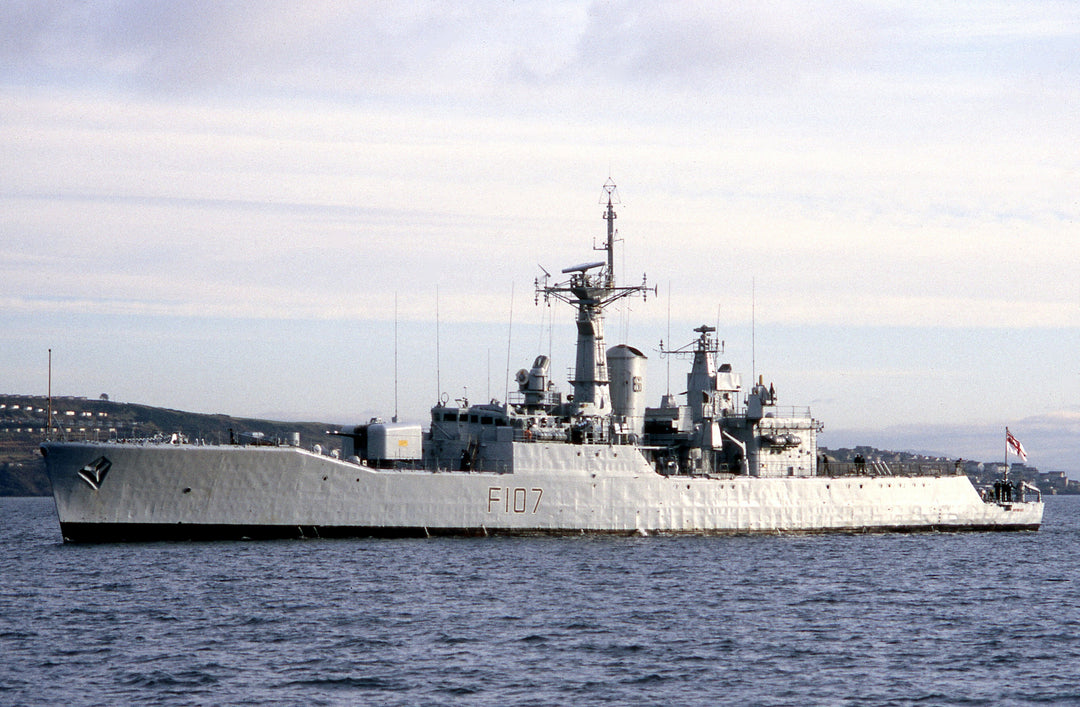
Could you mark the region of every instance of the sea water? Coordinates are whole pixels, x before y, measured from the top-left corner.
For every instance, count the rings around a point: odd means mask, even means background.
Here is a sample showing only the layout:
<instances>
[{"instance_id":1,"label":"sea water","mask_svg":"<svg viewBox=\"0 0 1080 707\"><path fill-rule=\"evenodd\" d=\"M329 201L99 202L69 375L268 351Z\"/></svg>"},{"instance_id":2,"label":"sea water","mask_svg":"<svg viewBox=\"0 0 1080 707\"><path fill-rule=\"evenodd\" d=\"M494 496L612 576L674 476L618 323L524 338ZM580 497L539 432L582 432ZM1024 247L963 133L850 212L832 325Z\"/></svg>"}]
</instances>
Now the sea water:
<instances>
[{"instance_id":1,"label":"sea water","mask_svg":"<svg viewBox=\"0 0 1080 707\"><path fill-rule=\"evenodd\" d=\"M1080 704L1080 498L1048 498L1043 529L1037 532L715 537L616 537L372 539L94 545L63 545L51 499L0 498L0 705L531 705L608 704L675 705L1010 705Z\"/></svg>"}]
</instances>

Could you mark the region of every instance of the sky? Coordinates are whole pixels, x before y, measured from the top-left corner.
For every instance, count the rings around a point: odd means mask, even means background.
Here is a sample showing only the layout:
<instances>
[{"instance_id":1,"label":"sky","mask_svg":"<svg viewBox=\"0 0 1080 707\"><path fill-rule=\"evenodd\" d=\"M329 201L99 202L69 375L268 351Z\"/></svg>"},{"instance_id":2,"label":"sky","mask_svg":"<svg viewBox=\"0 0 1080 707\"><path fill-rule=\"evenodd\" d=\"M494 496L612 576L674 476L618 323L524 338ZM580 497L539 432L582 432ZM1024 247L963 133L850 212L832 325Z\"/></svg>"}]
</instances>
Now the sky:
<instances>
[{"instance_id":1,"label":"sky","mask_svg":"<svg viewBox=\"0 0 1080 707\"><path fill-rule=\"evenodd\" d=\"M1072 2L552 2L88 2L5 2L0 41L0 392L44 394L51 348L53 394L95 396L194 411L346 423L395 414L421 422L436 399L503 400L514 372L547 353L564 391L575 339L571 309L534 303L537 275L603 257L602 185L618 184L616 273L623 284L646 282L655 291L608 313L607 343L630 343L649 355L648 396L684 392L689 361L660 355L660 347L690 343L699 324L717 326L734 369L775 384L783 404L806 405L826 424L820 443L832 447L866 445L1002 461L1006 425L1026 444L1030 464L1080 477L1080 79L1080 5Z\"/></svg>"}]
</instances>

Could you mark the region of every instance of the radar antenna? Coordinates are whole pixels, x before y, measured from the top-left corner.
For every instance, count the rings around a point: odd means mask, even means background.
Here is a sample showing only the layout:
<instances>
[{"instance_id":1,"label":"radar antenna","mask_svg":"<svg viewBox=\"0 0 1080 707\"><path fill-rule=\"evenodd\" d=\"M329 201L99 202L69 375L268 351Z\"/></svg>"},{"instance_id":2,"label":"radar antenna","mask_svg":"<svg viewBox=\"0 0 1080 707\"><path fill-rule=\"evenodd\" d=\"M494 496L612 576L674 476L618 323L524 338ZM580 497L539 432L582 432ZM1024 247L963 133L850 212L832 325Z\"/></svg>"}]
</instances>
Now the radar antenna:
<instances>
[{"instance_id":1,"label":"radar antenna","mask_svg":"<svg viewBox=\"0 0 1080 707\"><path fill-rule=\"evenodd\" d=\"M712 355L723 354L725 342L714 337L715 327L707 325L703 325L692 330L700 335L697 339L678 348L666 348L662 339L658 350L661 356L693 356L704 353Z\"/></svg>"}]
</instances>

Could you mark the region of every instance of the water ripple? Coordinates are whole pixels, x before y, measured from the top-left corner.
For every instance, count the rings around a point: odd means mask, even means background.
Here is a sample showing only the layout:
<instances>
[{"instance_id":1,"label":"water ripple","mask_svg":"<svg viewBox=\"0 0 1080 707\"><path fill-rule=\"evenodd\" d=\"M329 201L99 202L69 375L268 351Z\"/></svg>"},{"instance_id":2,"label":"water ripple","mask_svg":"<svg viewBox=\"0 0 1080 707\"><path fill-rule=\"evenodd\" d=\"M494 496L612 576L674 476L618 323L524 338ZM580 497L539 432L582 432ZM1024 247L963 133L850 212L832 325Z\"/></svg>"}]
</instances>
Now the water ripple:
<instances>
[{"instance_id":1,"label":"water ripple","mask_svg":"<svg viewBox=\"0 0 1080 707\"><path fill-rule=\"evenodd\" d=\"M528 538L307 541L70 546L60 544L54 512L48 499L0 499L0 704L473 705L632 704L655 705L1062 705L1080 703L1080 607L1072 587L1079 578L1080 499L1050 498L1045 528L1037 533L671 538Z\"/></svg>"}]
</instances>

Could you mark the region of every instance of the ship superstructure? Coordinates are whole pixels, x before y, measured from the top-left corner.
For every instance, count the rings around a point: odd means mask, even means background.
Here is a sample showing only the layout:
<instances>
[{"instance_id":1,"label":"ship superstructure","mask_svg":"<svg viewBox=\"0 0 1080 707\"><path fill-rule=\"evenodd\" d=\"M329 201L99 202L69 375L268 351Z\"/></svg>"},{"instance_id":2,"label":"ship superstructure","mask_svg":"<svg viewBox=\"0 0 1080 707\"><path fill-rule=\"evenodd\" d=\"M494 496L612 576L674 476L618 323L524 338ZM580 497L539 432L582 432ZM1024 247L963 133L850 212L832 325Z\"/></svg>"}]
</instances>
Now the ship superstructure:
<instances>
[{"instance_id":1,"label":"ship superstructure","mask_svg":"<svg viewBox=\"0 0 1080 707\"><path fill-rule=\"evenodd\" d=\"M654 293L646 284L619 286L614 269L616 191L610 180L605 186L606 260L563 268L564 280L555 283L547 272L535 284L537 301L569 303L575 314L577 345L569 395L561 394L552 378L550 357L541 354L516 374L517 390L505 401L449 406L445 397L431 408L430 426L375 420L338 431L342 447L330 453L293 446L48 441L42 445L63 534L70 541L353 535L535 533L712 533L950 529L1035 529L1042 522L1042 500L983 500L966 477L950 469L843 469L818 462L817 434L822 428L807 408L779 406L775 387L760 378L747 389L722 355L714 326L701 325L687 346L661 349L661 355L691 359L684 401L667 393L656 408L646 406L646 355L627 343L605 348L604 309L620 299Z\"/></svg>"}]
</instances>

